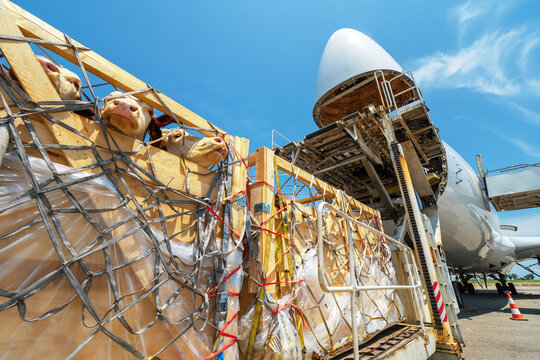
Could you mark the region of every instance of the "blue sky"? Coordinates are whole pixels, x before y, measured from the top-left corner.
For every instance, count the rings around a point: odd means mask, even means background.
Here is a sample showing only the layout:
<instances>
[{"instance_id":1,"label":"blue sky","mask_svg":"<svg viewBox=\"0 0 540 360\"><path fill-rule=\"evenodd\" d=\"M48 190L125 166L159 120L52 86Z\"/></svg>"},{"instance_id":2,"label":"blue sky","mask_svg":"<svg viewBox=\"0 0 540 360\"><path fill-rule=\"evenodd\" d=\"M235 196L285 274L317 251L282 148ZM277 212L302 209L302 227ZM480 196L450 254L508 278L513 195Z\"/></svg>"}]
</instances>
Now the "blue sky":
<instances>
[{"instance_id":1,"label":"blue sky","mask_svg":"<svg viewBox=\"0 0 540 360\"><path fill-rule=\"evenodd\" d=\"M520 0L511 2L478 0L448 2L443 4L425 1L226 1L111 1L95 0L91 2L26 0L19 5L228 132L249 138L251 151L262 146L271 146L271 129L275 129L294 141L317 129L311 115L318 65L326 42L333 32L344 27L354 28L370 36L388 51L405 70L412 70L431 112L431 117L443 139L452 146L474 167L476 154L483 154L485 168L494 169L520 163L540 163L540 2ZM540 223L540 209L501 214L501 223L519 225L521 235L540 235L535 223Z\"/></svg>"}]
</instances>

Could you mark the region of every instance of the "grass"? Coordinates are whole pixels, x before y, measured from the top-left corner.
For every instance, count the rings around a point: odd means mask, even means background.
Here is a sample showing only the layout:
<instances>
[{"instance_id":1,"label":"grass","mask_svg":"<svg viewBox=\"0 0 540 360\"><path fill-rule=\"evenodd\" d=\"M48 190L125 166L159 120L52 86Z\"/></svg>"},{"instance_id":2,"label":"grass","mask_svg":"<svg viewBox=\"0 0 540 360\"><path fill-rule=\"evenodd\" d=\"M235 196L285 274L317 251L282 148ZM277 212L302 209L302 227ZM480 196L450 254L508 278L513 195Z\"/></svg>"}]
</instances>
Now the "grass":
<instances>
[{"instance_id":1,"label":"grass","mask_svg":"<svg viewBox=\"0 0 540 360\"><path fill-rule=\"evenodd\" d=\"M507 282L510 282L518 286L540 286L540 279L531 280L517 279L515 280L507 280ZM487 283L488 283L488 287L495 287L495 283L499 281L492 280L488 280ZM471 280L470 282L476 286L479 284L475 281ZM483 287L484 283L483 279L479 279Z\"/></svg>"}]
</instances>

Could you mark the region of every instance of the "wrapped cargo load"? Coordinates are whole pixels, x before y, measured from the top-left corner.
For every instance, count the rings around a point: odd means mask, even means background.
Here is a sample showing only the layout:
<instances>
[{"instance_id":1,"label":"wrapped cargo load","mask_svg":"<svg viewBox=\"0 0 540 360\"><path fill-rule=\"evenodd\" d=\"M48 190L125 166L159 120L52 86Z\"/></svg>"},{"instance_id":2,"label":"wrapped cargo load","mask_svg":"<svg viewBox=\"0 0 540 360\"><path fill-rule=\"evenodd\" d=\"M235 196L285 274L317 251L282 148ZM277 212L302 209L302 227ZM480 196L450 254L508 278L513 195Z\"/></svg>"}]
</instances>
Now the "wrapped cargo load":
<instances>
[{"instance_id":1,"label":"wrapped cargo load","mask_svg":"<svg viewBox=\"0 0 540 360\"><path fill-rule=\"evenodd\" d=\"M203 255L197 258L197 244L166 241L160 231L141 227L134 215L115 194L113 184L103 176L97 177L71 172L72 168L56 165L57 173L69 187L58 187L53 180L53 175L43 160L31 157L25 167L14 151L5 156L0 178L0 221L2 232L0 246L0 287L6 300L2 303L2 354L19 358L30 358L42 353L42 358L66 358L74 355L78 358L131 359L135 353L152 354L167 346L178 334L183 334L160 355L166 358L176 356L187 359L199 359L210 354L215 330L205 325L211 318L211 306L203 294L213 276L214 268L211 258ZM26 170L31 172L40 189L38 194L25 175Z\"/></svg>"},{"instance_id":2,"label":"wrapped cargo load","mask_svg":"<svg viewBox=\"0 0 540 360\"><path fill-rule=\"evenodd\" d=\"M308 357L312 351L321 355L343 345L350 340L351 332L351 297L347 294L333 294L324 292L319 283L318 276L317 253L315 249L310 249L303 257L302 265L298 268L298 278L305 280L305 285L299 297L299 301L305 317L315 326L309 331L304 332L304 339L308 352ZM365 292L357 297L354 313L357 317L356 323L360 342L370 338L382 329L403 320L403 311L401 302L394 289L388 290L378 290ZM392 264L375 261L361 273L358 279L358 284L380 286L397 284ZM349 274L345 272L344 277L348 280ZM382 268L386 269L390 273L385 273ZM346 280L345 285L350 285Z\"/></svg>"}]
</instances>

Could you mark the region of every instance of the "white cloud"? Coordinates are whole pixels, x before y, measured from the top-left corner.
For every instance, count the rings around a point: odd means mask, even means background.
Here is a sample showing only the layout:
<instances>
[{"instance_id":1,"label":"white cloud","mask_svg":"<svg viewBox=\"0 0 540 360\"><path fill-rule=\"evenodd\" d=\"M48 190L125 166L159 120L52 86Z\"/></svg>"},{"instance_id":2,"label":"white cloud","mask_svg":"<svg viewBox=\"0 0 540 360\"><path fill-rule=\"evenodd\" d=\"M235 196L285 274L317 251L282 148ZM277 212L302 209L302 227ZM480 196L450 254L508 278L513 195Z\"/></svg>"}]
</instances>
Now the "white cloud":
<instances>
[{"instance_id":1,"label":"white cloud","mask_svg":"<svg viewBox=\"0 0 540 360\"><path fill-rule=\"evenodd\" d=\"M535 157L540 157L540 147L536 145L529 144L529 143L521 139L516 138L502 133L497 131L493 131L493 132L507 141L513 144L518 147L521 151L530 156Z\"/></svg>"},{"instance_id":2,"label":"white cloud","mask_svg":"<svg viewBox=\"0 0 540 360\"><path fill-rule=\"evenodd\" d=\"M525 81L526 88L530 91L530 94L536 97L540 97L540 78L538 79L530 79Z\"/></svg>"},{"instance_id":3,"label":"white cloud","mask_svg":"<svg viewBox=\"0 0 540 360\"><path fill-rule=\"evenodd\" d=\"M468 1L450 11L450 16L455 22L456 28L458 29L460 40L467 30L469 24L485 15L497 16L505 13L510 7L515 5L518 2L504 1L480 0L468 0Z\"/></svg>"},{"instance_id":4,"label":"white cloud","mask_svg":"<svg viewBox=\"0 0 540 360\"><path fill-rule=\"evenodd\" d=\"M491 2L487 1L478 1L470 0L460 6L456 7L451 13L452 16L456 18L458 28L465 26L471 20L484 14L488 12L489 8Z\"/></svg>"},{"instance_id":5,"label":"white cloud","mask_svg":"<svg viewBox=\"0 0 540 360\"><path fill-rule=\"evenodd\" d=\"M532 111L519 105L515 103L511 103L511 105L520 111L524 116L522 119L532 124L540 126L540 114ZM537 86L540 86L540 82L539 81Z\"/></svg>"},{"instance_id":6,"label":"white cloud","mask_svg":"<svg viewBox=\"0 0 540 360\"><path fill-rule=\"evenodd\" d=\"M533 54L533 50L540 44L540 34L535 32L531 33L525 27L505 31L487 33L467 47L462 48L453 54L440 52L417 60L418 66L414 74L420 86L435 88L468 88L477 92L505 96L514 96L519 95L526 91L533 95L539 95L540 91L534 87L540 79L531 78L531 73L526 71L528 67L529 59Z\"/></svg>"}]
</instances>

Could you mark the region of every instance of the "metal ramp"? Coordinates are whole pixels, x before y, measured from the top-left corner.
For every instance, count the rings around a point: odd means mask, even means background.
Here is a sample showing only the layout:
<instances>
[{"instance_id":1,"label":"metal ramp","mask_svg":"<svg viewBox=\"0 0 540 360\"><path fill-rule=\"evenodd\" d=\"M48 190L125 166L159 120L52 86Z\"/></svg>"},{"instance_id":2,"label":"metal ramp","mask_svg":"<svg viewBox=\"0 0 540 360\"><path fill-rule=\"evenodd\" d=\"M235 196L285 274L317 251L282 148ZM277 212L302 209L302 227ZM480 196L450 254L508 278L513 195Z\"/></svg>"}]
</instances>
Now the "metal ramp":
<instances>
[{"instance_id":1,"label":"metal ramp","mask_svg":"<svg viewBox=\"0 0 540 360\"><path fill-rule=\"evenodd\" d=\"M540 163L534 164L524 164L491 171L484 173L480 170L481 162L479 166L480 175L484 182L486 192L496 210L499 211L506 211L540 207ZM497 175L487 176L491 173L497 173Z\"/></svg>"},{"instance_id":2,"label":"metal ramp","mask_svg":"<svg viewBox=\"0 0 540 360\"><path fill-rule=\"evenodd\" d=\"M425 335L420 327L406 324L397 324L383 331L375 336L363 345L359 353L362 359L387 359L392 358L399 359L405 352L407 347L416 347L415 341L424 337L431 338L431 345L434 341L433 335L433 331L430 327ZM352 352L352 344L349 342L326 356L319 356L316 354L312 357L316 360L351 360L355 358ZM433 344L431 349L423 349L429 357L434 352L435 348ZM420 358L422 354L417 353Z\"/></svg>"}]
</instances>

